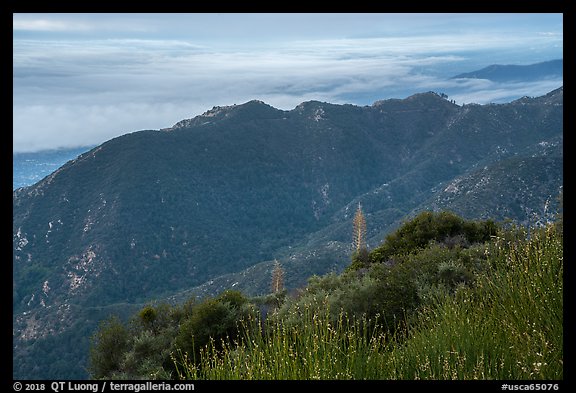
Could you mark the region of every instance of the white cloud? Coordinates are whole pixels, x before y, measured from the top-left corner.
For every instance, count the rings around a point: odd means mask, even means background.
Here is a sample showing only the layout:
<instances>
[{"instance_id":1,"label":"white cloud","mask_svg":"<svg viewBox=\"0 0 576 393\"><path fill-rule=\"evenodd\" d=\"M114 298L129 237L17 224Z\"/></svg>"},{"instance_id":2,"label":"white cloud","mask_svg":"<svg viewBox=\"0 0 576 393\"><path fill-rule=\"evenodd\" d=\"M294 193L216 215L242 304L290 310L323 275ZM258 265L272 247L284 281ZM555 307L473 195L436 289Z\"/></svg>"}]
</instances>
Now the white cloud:
<instances>
[{"instance_id":1,"label":"white cloud","mask_svg":"<svg viewBox=\"0 0 576 393\"><path fill-rule=\"evenodd\" d=\"M90 25L83 23L60 20L48 19L18 19L15 17L13 21L13 30L36 31L83 31L92 29Z\"/></svg>"},{"instance_id":2,"label":"white cloud","mask_svg":"<svg viewBox=\"0 0 576 393\"><path fill-rule=\"evenodd\" d=\"M485 86L481 84L476 85L474 89L468 89L451 95L449 99L454 99L458 104L467 103L476 103L480 104L508 102L517 98L528 96L534 97L544 95L562 86L563 80L542 80L542 81L519 83L494 83L487 80Z\"/></svg>"},{"instance_id":3,"label":"white cloud","mask_svg":"<svg viewBox=\"0 0 576 393\"><path fill-rule=\"evenodd\" d=\"M129 131L167 127L184 118L192 117L216 105L238 104L257 98L281 109L291 109L301 102L312 99L337 103L368 104L377 99L402 98L414 93L431 90L449 92L457 101L492 100L504 95L503 88L483 80L448 80L449 76L479 68L478 63L513 57L519 63L530 59L528 52L546 56L545 45L562 43L562 36L537 33L503 34L493 31L465 31L461 34L416 31L409 35L387 31L385 27L403 25L397 21L391 25L373 22L365 31L377 33L385 32L384 36L352 38L354 34L334 35L336 23L342 23L343 17L331 17L331 33L304 39L305 34L288 39L290 29L281 29L283 39L275 40L260 31L262 41L238 40L231 26L215 35L229 39L212 40L205 38L216 26L210 26L210 21L219 17L196 17L194 29L186 30L187 16L155 19L151 16L132 16L126 20L116 14L107 18L29 15L15 15L14 31L88 31L94 34L88 38L49 38L42 36L15 37L13 43L14 151L49 147L94 144ZM176 35L117 35L97 36L102 31L163 31L172 20L184 33ZM258 16L249 31L255 36L263 25L271 26L288 16L265 18ZM505 86L512 92L528 91L538 86ZM359 18L352 23L356 33L363 30ZM425 21L425 16L419 15L410 22ZM317 26L309 31L319 33L322 29ZM522 48L541 48L533 52Z\"/></svg>"},{"instance_id":4,"label":"white cloud","mask_svg":"<svg viewBox=\"0 0 576 393\"><path fill-rule=\"evenodd\" d=\"M42 150L57 147L73 147L100 144L114 137L135 131L147 129L158 129L171 126L175 123L174 119L182 119L188 117L189 111L200 112L205 110L192 103L176 106L172 104L152 103L142 103L138 104L125 103L105 105L32 105L14 106L13 111L14 126L13 151L24 152Z\"/></svg>"}]
</instances>

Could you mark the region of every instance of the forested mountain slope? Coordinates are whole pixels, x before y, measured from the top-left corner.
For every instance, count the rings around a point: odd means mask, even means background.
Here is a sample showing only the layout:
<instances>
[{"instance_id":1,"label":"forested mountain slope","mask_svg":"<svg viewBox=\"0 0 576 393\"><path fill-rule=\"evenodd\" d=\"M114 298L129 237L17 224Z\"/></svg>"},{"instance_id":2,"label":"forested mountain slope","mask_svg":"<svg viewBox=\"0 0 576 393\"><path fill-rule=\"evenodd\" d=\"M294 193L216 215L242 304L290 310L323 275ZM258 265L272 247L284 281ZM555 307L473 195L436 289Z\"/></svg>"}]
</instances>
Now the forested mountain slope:
<instances>
[{"instance_id":1,"label":"forested mountain slope","mask_svg":"<svg viewBox=\"0 0 576 393\"><path fill-rule=\"evenodd\" d=\"M298 276L287 276L287 284L298 286L306 275L341 269L348 262L351 221L356 205L361 200L367 214L369 241L374 246L407 214L427 203L444 208L467 206L463 195L447 192L470 179L478 183L483 170L515 167L515 162L528 162L540 171L548 187L538 187L539 177L529 185L519 181L514 187L530 186L530 198L524 188L510 193L515 199L488 200L479 193L470 215L481 214L483 201L501 205L517 205L502 213L516 219L540 208L541 201L556 197L562 184L563 88L541 97L520 99L507 104L458 106L430 91L400 100L382 100L370 106L337 105L313 101L303 103L290 111L280 111L259 101L226 107L219 107L167 129L140 131L115 138L83 154L33 186L17 189L13 194L13 242L14 378L83 378L87 338L100 316L154 299L173 296L228 274L249 269L258 271L257 264L279 258L283 264L293 263ZM270 279L266 266L248 291L259 292L264 279ZM55 346L70 355L58 362L49 356ZM489 187L501 187L505 177L490 176Z\"/></svg>"}]
</instances>

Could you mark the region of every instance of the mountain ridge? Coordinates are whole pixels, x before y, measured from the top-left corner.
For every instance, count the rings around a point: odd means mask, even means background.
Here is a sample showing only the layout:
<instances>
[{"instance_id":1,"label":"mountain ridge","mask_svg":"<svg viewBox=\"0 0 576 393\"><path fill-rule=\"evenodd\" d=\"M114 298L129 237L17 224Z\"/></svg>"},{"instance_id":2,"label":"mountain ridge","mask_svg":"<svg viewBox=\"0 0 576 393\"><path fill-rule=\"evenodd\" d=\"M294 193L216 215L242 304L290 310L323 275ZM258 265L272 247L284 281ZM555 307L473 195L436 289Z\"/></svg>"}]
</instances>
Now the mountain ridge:
<instances>
[{"instance_id":1,"label":"mountain ridge","mask_svg":"<svg viewBox=\"0 0 576 393\"><path fill-rule=\"evenodd\" d=\"M239 105L213 108L202 115L180 121L169 129L137 131L111 140L77 157L37 184L13 192L13 290L15 365L15 378L62 376L69 365L48 365L48 357L38 355L45 344L73 335L72 328L84 332L97 322L81 313L80 309L105 309L116 304L134 304L174 296L220 277L250 269L259 272L258 291L264 291L269 265L258 265L279 258L299 266L287 273L286 283L299 286L303 274L318 274L343 267L338 262L346 255L352 209L360 199L367 214L370 244L374 244L406 215L430 199L441 187L470 172L514 157L544 142L562 144L563 87L545 96L504 104L459 106L430 91L400 100L383 100L370 106L338 105L309 100L286 112L255 100ZM562 180L554 174L551 185Z\"/></svg>"},{"instance_id":2,"label":"mountain ridge","mask_svg":"<svg viewBox=\"0 0 576 393\"><path fill-rule=\"evenodd\" d=\"M556 59L543 62L526 65L508 65L494 64L475 71L458 74L450 79L458 79L465 78L474 79L486 79L497 82L524 81L528 81L539 80L549 78L558 78L562 79L563 75L563 59Z\"/></svg>"}]
</instances>

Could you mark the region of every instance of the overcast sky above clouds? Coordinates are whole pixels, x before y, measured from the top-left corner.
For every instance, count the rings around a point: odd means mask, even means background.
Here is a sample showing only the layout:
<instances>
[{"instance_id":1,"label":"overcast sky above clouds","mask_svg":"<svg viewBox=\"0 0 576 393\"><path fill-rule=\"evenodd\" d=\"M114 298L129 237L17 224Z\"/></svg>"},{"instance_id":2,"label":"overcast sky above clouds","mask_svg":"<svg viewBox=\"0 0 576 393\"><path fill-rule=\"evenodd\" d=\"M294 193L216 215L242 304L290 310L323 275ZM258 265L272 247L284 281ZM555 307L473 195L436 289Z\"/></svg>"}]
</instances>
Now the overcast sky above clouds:
<instances>
[{"instance_id":1,"label":"overcast sky above clouds","mask_svg":"<svg viewBox=\"0 0 576 393\"><path fill-rule=\"evenodd\" d=\"M116 136L142 129L160 129L202 113L216 105L230 105L258 99L280 109L288 110L307 100L368 105L379 99L398 98L429 90L447 93L458 102L498 102L525 95L541 95L560 86L561 82L553 81L502 86L483 80L454 81L447 78L493 64L529 64L563 57L563 14L13 14L13 131L15 152L98 144Z\"/></svg>"}]
</instances>

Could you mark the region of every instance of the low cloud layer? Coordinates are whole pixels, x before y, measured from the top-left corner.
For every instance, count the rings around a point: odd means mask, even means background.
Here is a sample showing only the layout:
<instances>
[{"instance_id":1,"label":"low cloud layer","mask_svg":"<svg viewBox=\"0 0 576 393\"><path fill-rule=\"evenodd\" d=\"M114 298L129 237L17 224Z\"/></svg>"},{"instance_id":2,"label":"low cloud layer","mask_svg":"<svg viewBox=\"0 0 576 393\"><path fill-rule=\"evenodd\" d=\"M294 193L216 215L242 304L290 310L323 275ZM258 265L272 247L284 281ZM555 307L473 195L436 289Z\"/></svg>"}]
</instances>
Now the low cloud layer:
<instances>
[{"instance_id":1,"label":"low cloud layer","mask_svg":"<svg viewBox=\"0 0 576 393\"><path fill-rule=\"evenodd\" d=\"M137 130L169 127L181 119L193 117L217 105L239 104L256 98L280 109L291 109L303 101L312 100L367 105L378 99L403 98L414 93L431 90L447 93L458 102L496 102L513 97L544 94L561 85L561 81L503 85L484 80L449 80L451 76L494 64L526 64L562 57L562 36L550 30L548 25L520 34L504 34L493 26L456 35L442 28L406 34L405 30L383 31L384 20L367 17L366 36L356 20L348 37L328 37L332 33L329 27L321 34L315 28L306 39L302 34L292 35L286 27L279 26L279 38L275 38L273 25L269 36L263 31L261 40L248 36L251 30L238 34L244 39L236 41L233 29L228 30L229 40L195 32L199 39L168 34L170 23L167 17L155 23L139 23L135 16L122 26L117 16L110 19L101 31L108 31L107 35L94 34L96 24L88 15L81 18L35 16L14 16L13 73L14 152L97 144L119 135ZM186 19L178 15L175 25Z\"/></svg>"}]
</instances>

